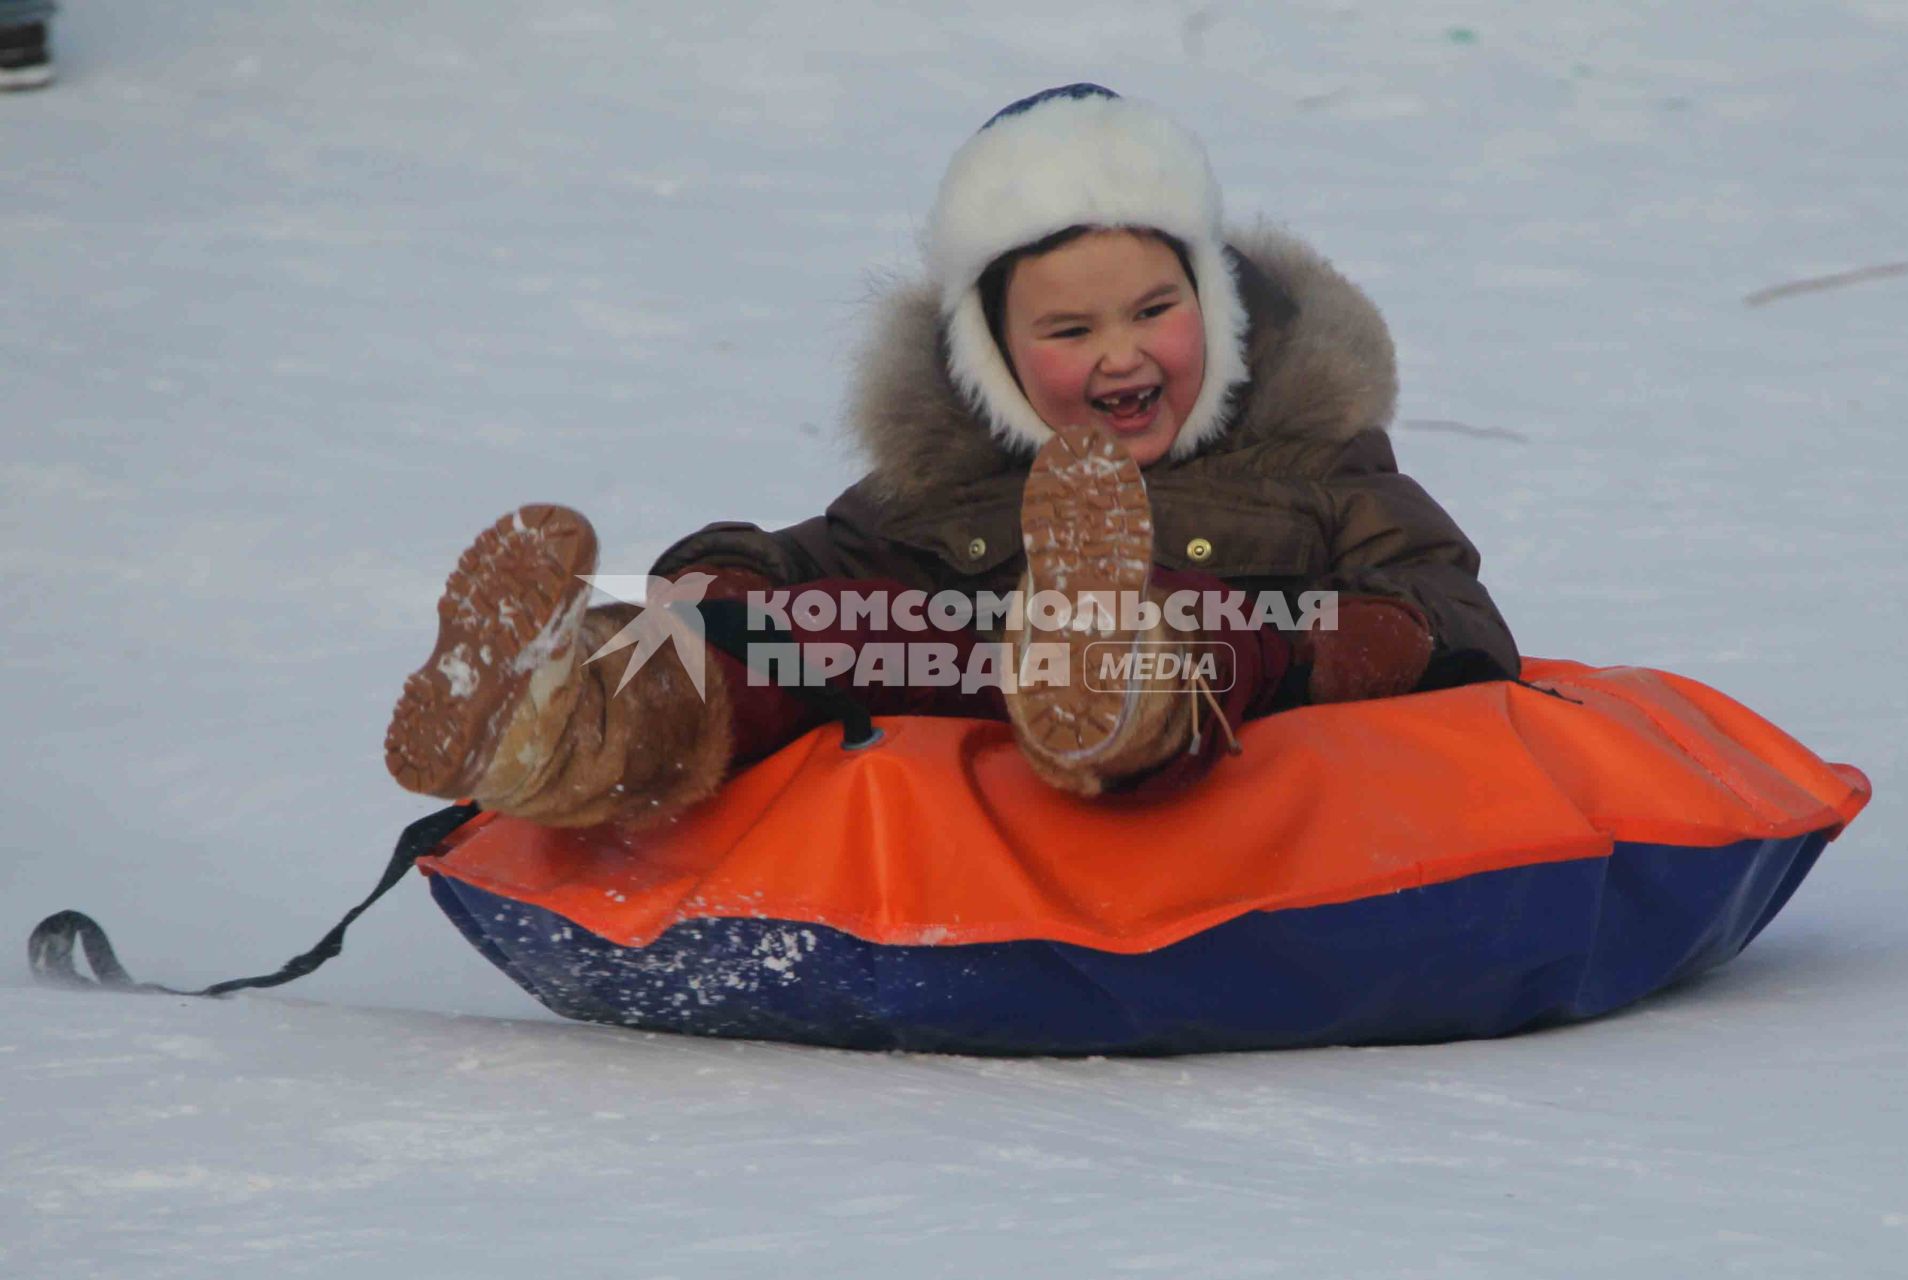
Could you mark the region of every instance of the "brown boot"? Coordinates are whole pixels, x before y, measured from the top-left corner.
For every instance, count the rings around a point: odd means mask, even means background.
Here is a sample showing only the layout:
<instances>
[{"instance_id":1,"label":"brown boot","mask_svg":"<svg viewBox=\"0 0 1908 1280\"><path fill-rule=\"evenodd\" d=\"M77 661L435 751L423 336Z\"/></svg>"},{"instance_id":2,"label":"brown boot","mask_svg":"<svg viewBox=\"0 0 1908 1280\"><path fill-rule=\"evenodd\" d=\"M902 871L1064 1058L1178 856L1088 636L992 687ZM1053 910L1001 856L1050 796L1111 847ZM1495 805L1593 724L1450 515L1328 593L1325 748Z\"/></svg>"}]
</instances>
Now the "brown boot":
<instances>
[{"instance_id":1,"label":"brown boot","mask_svg":"<svg viewBox=\"0 0 1908 1280\"><path fill-rule=\"evenodd\" d=\"M1022 498L1022 531L1028 567L1021 583L1023 615L1008 631L1017 677L1005 698L1020 746L1038 775L1061 790L1088 797L1161 764L1192 745L1196 724L1193 692L1182 673L1154 676L1158 656L1199 637L1172 632L1163 617L1146 630L1126 629L1134 602L1148 597L1153 545L1150 507L1140 469L1113 438L1095 427L1057 429L1034 461ZM1063 631L1040 631L1034 597L1043 591L1060 593L1072 607L1072 625ZM1151 664L1121 664L1144 653L1154 656Z\"/></svg>"},{"instance_id":2,"label":"brown boot","mask_svg":"<svg viewBox=\"0 0 1908 1280\"><path fill-rule=\"evenodd\" d=\"M386 766L406 789L447 798L471 797L488 808L553 826L586 826L617 819L643 825L668 818L716 791L729 764L728 691L713 663L705 671L706 702L697 692L670 646L652 655L619 692L624 662L590 658L641 611L632 605L587 609L588 585L581 577L595 568L596 539L586 519L565 507L532 506L505 517L479 536L451 576L439 605L439 637L429 660L407 680L386 735Z\"/></svg>"}]
</instances>

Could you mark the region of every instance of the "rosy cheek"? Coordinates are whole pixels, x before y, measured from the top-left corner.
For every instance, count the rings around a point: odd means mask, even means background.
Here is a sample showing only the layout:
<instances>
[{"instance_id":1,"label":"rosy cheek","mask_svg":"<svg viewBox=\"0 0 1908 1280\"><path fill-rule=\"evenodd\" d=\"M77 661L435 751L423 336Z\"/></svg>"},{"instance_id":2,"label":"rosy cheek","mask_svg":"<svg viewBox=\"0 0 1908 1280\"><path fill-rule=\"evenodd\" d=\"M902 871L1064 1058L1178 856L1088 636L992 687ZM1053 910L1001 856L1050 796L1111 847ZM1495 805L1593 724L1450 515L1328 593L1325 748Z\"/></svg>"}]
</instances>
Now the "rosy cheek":
<instances>
[{"instance_id":1,"label":"rosy cheek","mask_svg":"<svg viewBox=\"0 0 1908 1280\"><path fill-rule=\"evenodd\" d=\"M1204 320L1196 307L1177 307L1161 318L1150 347L1154 358L1161 366L1168 381L1182 380L1189 385L1185 389L1195 394L1204 372Z\"/></svg>"},{"instance_id":2,"label":"rosy cheek","mask_svg":"<svg viewBox=\"0 0 1908 1280\"><path fill-rule=\"evenodd\" d=\"M1044 419L1049 408L1070 411L1082 398L1092 370L1092 362L1080 351L1067 344L1043 343L1032 346L1020 363L1020 371L1029 400Z\"/></svg>"}]
</instances>

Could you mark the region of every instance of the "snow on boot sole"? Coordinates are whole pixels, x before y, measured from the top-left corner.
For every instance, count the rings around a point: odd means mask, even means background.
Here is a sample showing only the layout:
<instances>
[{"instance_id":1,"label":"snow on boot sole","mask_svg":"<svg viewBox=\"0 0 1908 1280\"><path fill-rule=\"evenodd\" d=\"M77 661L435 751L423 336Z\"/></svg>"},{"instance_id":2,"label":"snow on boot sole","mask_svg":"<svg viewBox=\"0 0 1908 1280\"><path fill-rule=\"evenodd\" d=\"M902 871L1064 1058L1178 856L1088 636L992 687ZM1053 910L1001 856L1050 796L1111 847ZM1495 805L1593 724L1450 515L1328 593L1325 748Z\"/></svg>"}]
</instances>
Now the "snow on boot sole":
<instances>
[{"instance_id":1,"label":"snow on boot sole","mask_svg":"<svg viewBox=\"0 0 1908 1280\"><path fill-rule=\"evenodd\" d=\"M1025 640L1037 644L1064 643L1068 648L1065 681L1017 686L1009 701L1029 743L1059 764L1088 764L1109 748L1132 716L1136 690L1130 685L1113 689L1089 679L1088 663L1138 643L1141 634L1118 627L1120 614L1143 595L1151 574L1153 529L1150 505L1139 467L1112 438L1090 427L1058 428L1034 460L1023 494L1021 519L1030 598L1042 591L1057 591L1066 597L1077 615L1065 632L1024 631ZM1013 655L1019 672L1023 651L1018 644ZM1081 627L1083 613L1094 625Z\"/></svg>"},{"instance_id":2,"label":"snow on boot sole","mask_svg":"<svg viewBox=\"0 0 1908 1280\"><path fill-rule=\"evenodd\" d=\"M515 708L542 667L571 659L590 588L580 576L593 573L598 548L593 530L582 514L561 506L535 505L521 508L484 531L462 555L438 603L439 633L430 658L406 680L385 738L386 764L393 777L409 791L451 798L469 796L483 776Z\"/></svg>"}]
</instances>

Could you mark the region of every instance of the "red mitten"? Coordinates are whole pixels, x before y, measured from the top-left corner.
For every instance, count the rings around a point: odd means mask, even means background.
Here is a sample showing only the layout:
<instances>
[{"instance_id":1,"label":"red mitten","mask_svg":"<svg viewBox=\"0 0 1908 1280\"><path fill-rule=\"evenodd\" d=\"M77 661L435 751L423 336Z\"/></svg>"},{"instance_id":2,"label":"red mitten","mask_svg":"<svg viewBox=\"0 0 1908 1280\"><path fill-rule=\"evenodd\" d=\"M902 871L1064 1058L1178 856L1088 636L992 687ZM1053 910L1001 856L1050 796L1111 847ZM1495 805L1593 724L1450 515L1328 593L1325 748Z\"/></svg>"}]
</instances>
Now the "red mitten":
<instances>
[{"instance_id":1,"label":"red mitten","mask_svg":"<svg viewBox=\"0 0 1908 1280\"><path fill-rule=\"evenodd\" d=\"M723 600L744 601L751 591L769 592L776 586L769 578L755 570L734 566L724 566L695 563L664 576L673 582L690 573L707 573L715 578L705 589L701 598L705 600Z\"/></svg>"},{"instance_id":2,"label":"red mitten","mask_svg":"<svg viewBox=\"0 0 1908 1280\"><path fill-rule=\"evenodd\" d=\"M1418 606L1396 597L1340 596L1336 631L1310 630L1299 634L1294 650L1297 661L1310 664L1309 693L1312 703L1333 703L1401 695L1414 689L1423 675L1435 647L1428 620Z\"/></svg>"}]
</instances>

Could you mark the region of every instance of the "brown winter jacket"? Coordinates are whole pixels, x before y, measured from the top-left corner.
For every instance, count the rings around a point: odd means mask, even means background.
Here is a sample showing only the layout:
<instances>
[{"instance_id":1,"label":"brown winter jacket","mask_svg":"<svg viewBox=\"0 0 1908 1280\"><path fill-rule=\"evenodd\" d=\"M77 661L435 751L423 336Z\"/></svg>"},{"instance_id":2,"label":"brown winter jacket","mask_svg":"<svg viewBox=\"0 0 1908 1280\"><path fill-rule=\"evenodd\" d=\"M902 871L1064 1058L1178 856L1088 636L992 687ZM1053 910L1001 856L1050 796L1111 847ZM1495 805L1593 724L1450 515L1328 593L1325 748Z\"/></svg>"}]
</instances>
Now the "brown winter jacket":
<instances>
[{"instance_id":1,"label":"brown winter jacket","mask_svg":"<svg viewBox=\"0 0 1908 1280\"><path fill-rule=\"evenodd\" d=\"M1229 428L1193 458L1155 462L1145 472L1156 528L1156 560L1169 568L1202 570L1247 590L1318 590L1408 598L1424 611L1438 646L1424 687L1516 674L1515 641L1478 578L1479 554L1451 518L1419 485L1397 471L1386 429L1396 401L1393 343L1370 299L1307 246L1284 233L1262 230L1234 238L1233 261L1250 318L1249 383L1238 395ZM694 564L747 568L785 585L825 578L885 578L924 590L1011 591L1024 565L1017 514L1031 456L1004 447L971 412L949 379L942 356L934 291L926 285L900 289L885 301L861 361L851 420L872 470L819 516L773 532L739 521L712 524L665 550L652 572L664 576Z\"/></svg>"}]
</instances>

